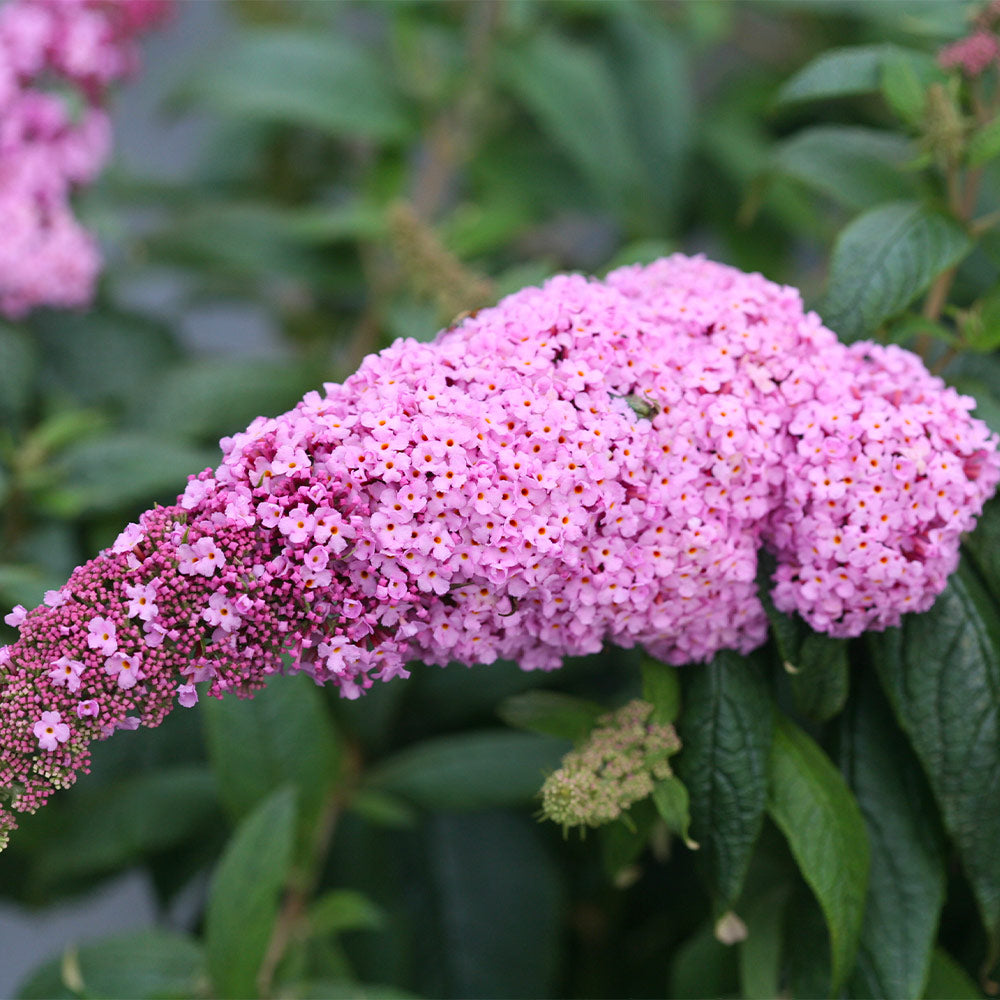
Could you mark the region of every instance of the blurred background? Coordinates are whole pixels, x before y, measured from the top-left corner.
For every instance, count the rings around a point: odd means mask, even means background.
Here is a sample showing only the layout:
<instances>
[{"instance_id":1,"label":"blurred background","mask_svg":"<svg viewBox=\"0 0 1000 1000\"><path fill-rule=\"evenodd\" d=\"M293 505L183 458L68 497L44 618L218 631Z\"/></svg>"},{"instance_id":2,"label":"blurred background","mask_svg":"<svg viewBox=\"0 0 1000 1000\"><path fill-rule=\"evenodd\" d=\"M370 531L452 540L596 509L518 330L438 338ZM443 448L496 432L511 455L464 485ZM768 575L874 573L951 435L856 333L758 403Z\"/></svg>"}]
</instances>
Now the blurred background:
<instances>
[{"instance_id":1,"label":"blurred background","mask_svg":"<svg viewBox=\"0 0 1000 1000\"><path fill-rule=\"evenodd\" d=\"M172 501L191 472L216 463L218 438L290 407L308 390L351 373L363 357L403 335L427 340L458 315L564 269L597 273L678 250L709 256L802 288L808 303L822 294L832 236L861 209L920 189L913 142L892 131L884 102L866 93L802 106L775 103L783 82L822 51L841 45L894 43L931 54L963 33L970 6L955 0L797 0L793 2L526 0L357 2L317 0L178 0L170 19L144 41L142 69L114 95L115 164L78 199L78 215L99 235L107 262L94 308L80 313L38 311L19 324L0 322L0 603L32 605L152 503ZM70 945L146 924L199 935L209 878L236 823L290 777L300 790L300 835L321 837L312 873L314 896L338 892L295 957L317 982L380 983L430 996L710 996L724 993L736 959L705 931L710 907L689 863L668 852L637 861L611 835L571 841L535 821L531 795L566 744L505 730L496 710L505 698L541 685L615 703L637 682L634 653L611 651L542 677L503 664L477 670L427 668L349 705L297 678L280 678L256 701L175 712L157 732L123 733L96 748L94 772L35 817L27 817L0 861L0 995L9 996L27 971ZM43 997L63 988L49 967L26 993ZM456 759L482 762L465 786L449 771ZM985 252L970 265L994 281L998 264ZM846 120L854 132L850 145L823 130Z\"/></svg>"}]
</instances>

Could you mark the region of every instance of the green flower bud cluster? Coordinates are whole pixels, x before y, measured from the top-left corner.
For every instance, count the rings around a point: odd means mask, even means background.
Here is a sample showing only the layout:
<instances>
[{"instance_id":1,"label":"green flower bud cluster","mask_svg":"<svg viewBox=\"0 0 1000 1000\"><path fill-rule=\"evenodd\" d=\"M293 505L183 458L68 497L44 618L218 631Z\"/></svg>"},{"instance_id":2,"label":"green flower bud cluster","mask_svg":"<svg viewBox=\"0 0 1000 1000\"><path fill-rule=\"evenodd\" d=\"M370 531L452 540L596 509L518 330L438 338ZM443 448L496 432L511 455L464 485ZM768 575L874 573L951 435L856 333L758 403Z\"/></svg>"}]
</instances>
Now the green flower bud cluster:
<instances>
[{"instance_id":1,"label":"green flower bud cluster","mask_svg":"<svg viewBox=\"0 0 1000 1000\"><path fill-rule=\"evenodd\" d=\"M541 790L543 816L566 828L574 826L597 827L614 821L634 804L652 793L656 782L670 777L672 773L668 758L680 749L680 742L673 727L649 721L654 707L647 702L636 699L610 714L602 716L584 744L564 757L562 767L547 778Z\"/></svg>"}]
</instances>

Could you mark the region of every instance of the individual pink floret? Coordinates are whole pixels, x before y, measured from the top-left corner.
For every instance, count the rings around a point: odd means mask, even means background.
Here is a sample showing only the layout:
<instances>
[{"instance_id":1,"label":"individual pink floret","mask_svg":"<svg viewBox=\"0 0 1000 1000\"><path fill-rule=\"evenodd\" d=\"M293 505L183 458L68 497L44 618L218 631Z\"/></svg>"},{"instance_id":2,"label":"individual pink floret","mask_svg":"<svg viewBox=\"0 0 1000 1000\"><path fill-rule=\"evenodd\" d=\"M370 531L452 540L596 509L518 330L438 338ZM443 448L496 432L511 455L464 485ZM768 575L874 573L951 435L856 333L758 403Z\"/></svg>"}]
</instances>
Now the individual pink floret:
<instances>
[{"instance_id":1,"label":"individual pink floret","mask_svg":"<svg viewBox=\"0 0 1000 1000\"><path fill-rule=\"evenodd\" d=\"M37 738L39 748L46 751L55 750L59 744L68 741L70 734L69 726L61 721L61 713L57 711L42 712L40 719L33 726L33 735Z\"/></svg>"}]
</instances>

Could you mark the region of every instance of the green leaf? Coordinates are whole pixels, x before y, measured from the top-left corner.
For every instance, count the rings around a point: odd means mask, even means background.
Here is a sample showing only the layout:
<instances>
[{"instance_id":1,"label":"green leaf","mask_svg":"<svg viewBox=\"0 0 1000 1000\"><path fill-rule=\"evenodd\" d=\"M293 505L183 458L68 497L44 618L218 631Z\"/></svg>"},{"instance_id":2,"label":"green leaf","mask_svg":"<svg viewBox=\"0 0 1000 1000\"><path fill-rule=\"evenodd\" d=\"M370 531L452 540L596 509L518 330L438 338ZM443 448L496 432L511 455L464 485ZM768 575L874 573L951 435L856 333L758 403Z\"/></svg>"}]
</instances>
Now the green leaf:
<instances>
[{"instance_id":1,"label":"green leaf","mask_svg":"<svg viewBox=\"0 0 1000 1000\"><path fill-rule=\"evenodd\" d=\"M673 777L657 782L652 795L653 802L659 815L670 831L680 837L689 849L697 849L700 845L690 838L690 803L687 789L679 779Z\"/></svg>"},{"instance_id":2,"label":"green leaf","mask_svg":"<svg viewBox=\"0 0 1000 1000\"><path fill-rule=\"evenodd\" d=\"M210 824L217 825L220 819L214 779L205 768L196 766L173 766L119 779L112 786L81 790L62 811L58 831L50 844L50 855L40 871L47 885L57 885L60 880L123 869L143 856L181 843L188 837L199 834Z\"/></svg>"},{"instance_id":3,"label":"green leaf","mask_svg":"<svg viewBox=\"0 0 1000 1000\"><path fill-rule=\"evenodd\" d=\"M739 945L739 960L741 995L748 998L778 997L781 993L781 967L783 928L790 889L789 885L777 885L741 904L740 911L748 930L746 939Z\"/></svg>"},{"instance_id":4,"label":"green leaf","mask_svg":"<svg viewBox=\"0 0 1000 1000\"><path fill-rule=\"evenodd\" d=\"M911 125L918 126L922 124L926 100L926 90L909 56L900 51L889 51L882 60L881 69L881 89L883 96L894 112Z\"/></svg>"},{"instance_id":5,"label":"green leaf","mask_svg":"<svg viewBox=\"0 0 1000 1000\"><path fill-rule=\"evenodd\" d=\"M576 742L583 740L590 733L600 716L606 714L607 710L599 704L556 691L537 690L507 697L496 710L499 717L510 726Z\"/></svg>"},{"instance_id":6,"label":"green leaf","mask_svg":"<svg viewBox=\"0 0 1000 1000\"><path fill-rule=\"evenodd\" d=\"M980 300L978 307L971 314L974 320L964 326L966 345L970 350L988 354L1000 347L1000 290L994 289Z\"/></svg>"},{"instance_id":7,"label":"green leaf","mask_svg":"<svg viewBox=\"0 0 1000 1000\"><path fill-rule=\"evenodd\" d=\"M294 992L295 1000L422 1000L417 994L392 986L377 984L369 984L359 983L352 980L324 980L309 980L295 985Z\"/></svg>"},{"instance_id":8,"label":"green leaf","mask_svg":"<svg viewBox=\"0 0 1000 1000\"><path fill-rule=\"evenodd\" d=\"M436 975L420 990L428 996L473 997L541 997L554 995L564 933L559 872L541 840L537 824L508 813L496 812L479 815L434 815L427 824L423 862L433 894L424 915L416 945L435 966Z\"/></svg>"},{"instance_id":9,"label":"green leaf","mask_svg":"<svg viewBox=\"0 0 1000 1000\"><path fill-rule=\"evenodd\" d=\"M909 179L900 173L900 167L913 157L915 151L910 141L897 133L857 126L826 125L803 129L774 147L769 166L771 171L793 178L808 187L824 194L845 207L857 210L897 197L911 186Z\"/></svg>"},{"instance_id":10,"label":"green leaf","mask_svg":"<svg viewBox=\"0 0 1000 1000\"><path fill-rule=\"evenodd\" d=\"M21 329L0 322L0 417L10 421L23 413L31 399L39 363L34 345Z\"/></svg>"},{"instance_id":11,"label":"green leaf","mask_svg":"<svg viewBox=\"0 0 1000 1000\"><path fill-rule=\"evenodd\" d=\"M66 517L114 511L155 500L171 502L186 488L187 476L217 462L219 454L178 443L175 438L138 432L121 432L81 442L63 451L54 465L61 478L60 485L45 492L40 499L45 508Z\"/></svg>"},{"instance_id":12,"label":"green leaf","mask_svg":"<svg viewBox=\"0 0 1000 1000\"><path fill-rule=\"evenodd\" d=\"M637 802L616 821L599 827L596 832L600 847L602 865L607 878L617 884L624 875L627 879L634 871L633 867L649 843L659 811L648 797Z\"/></svg>"},{"instance_id":13,"label":"green leaf","mask_svg":"<svg viewBox=\"0 0 1000 1000\"><path fill-rule=\"evenodd\" d=\"M612 17L608 27L615 41L616 67L624 82L623 93L646 172L649 196L655 203L668 211L676 211L684 189L682 174L692 146L696 116L688 46L657 17L639 16L647 13L640 4Z\"/></svg>"},{"instance_id":14,"label":"green leaf","mask_svg":"<svg viewBox=\"0 0 1000 1000\"><path fill-rule=\"evenodd\" d=\"M396 796L370 788L363 788L353 792L348 805L349 810L373 825L397 829L411 828L418 824L418 816L416 810L410 803Z\"/></svg>"},{"instance_id":15,"label":"green leaf","mask_svg":"<svg viewBox=\"0 0 1000 1000\"><path fill-rule=\"evenodd\" d=\"M831 50L823 53L798 72L781 87L777 99L779 104L860 94L875 91L879 85L879 75L888 46L881 44L870 44Z\"/></svg>"},{"instance_id":16,"label":"green leaf","mask_svg":"<svg viewBox=\"0 0 1000 1000\"><path fill-rule=\"evenodd\" d=\"M498 68L502 85L521 102L551 139L568 154L582 174L600 194L617 205L635 188L639 171L639 158L632 135L625 128L625 113L616 77L591 48L546 30L539 30L498 53Z\"/></svg>"},{"instance_id":17,"label":"green leaf","mask_svg":"<svg viewBox=\"0 0 1000 1000\"><path fill-rule=\"evenodd\" d=\"M668 995L686 1000L715 1000L720 997L735 996L738 990L737 949L722 944L715 938L713 922L709 922L674 950L669 968Z\"/></svg>"},{"instance_id":18,"label":"green leaf","mask_svg":"<svg viewBox=\"0 0 1000 1000\"><path fill-rule=\"evenodd\" d=\"M986 504L979 518L975 531L966 541L966 551L989 588L995 602L1000 603L1000 498L995 497Z\"/></svg>"},{"instance_id":19,"label":"green leaf","mask_svg":"<svg viewBox=\"0 0 1000 1000\"><path fill-rule=\"evenodd\" d=\"M535 734L493 730L480 730L428 739L394 754L368 772L366 783L374 788L394 793L429 809L452 810L472 810L498 806L525 804L537 794L546 775L559 766L562 757L570 748L567 741Z\"/></svg>"},{"instance_id":20,"label":"green leaf","mask_svg":"<svg viewBox=\"0 0 1000 1000\"><path fill-rule=\"evenodd\" d=\"M173 367L160 377L151 396L135 412L135 419L152 431L209 442L242 430L258 415L284 412L292 407L307 391L318 387L315 368L296 363L226 358L217 360L201 360Z\"/></svg>"},{"instance_id":21,"label":"green leaf","mask_svg":"<svg viewBox=\"0 0 1000 1000\"><path fill-rule=\"evenodd\" d=\"M836 994L853 967L862 925L869 866L869 849L864 821L857 803L837 770L815 742L789 720L779 716L771 756L771 781L768 812L784 835L801 872L820 904L830 935L832 967L831 993Z\"/></svg>"},{"instance_id":22,"label":"green leaf","mask_svg":"<svg viewBox=\"0 0 1000 1000\"><path fill-rule=\"evenodd\" d=\"M945 891L945 846L931 795L917 763L895 723L873 675L863 675L842 724L839 743L841 767L857 799L868 830L871 858L869 885L857 964L850 991L852 997L920 997L929 966Z\"/></svg>"},{"instance_id":23,"label":"green leaf","mask_svg":"<svg viewBox=\"0 0 1000 1000\"><path fill-rule=\"evenodd\" d=\"M887 60L905 57L919 80L930 79L937 75L932 57L922 52L884 44L869 44L831 50L822 54L788 80L779 91L776 103L783 104L810 100L827 99L869 93L878 90L882 81L882 72Z\"/></svg>"},{"instance_id":24,"label":"green leaf","mask_svg":"<svg viewBox=\"0 0 1000 1000\"><path fill-rule=\"evenodd\" d=\"M946 589L927 613L905 617L902 627L868 637L879 675L896 715L921 762L978 903L983 923L992 941L1000 939L1000 763L1000 624L994 603L969 568L962 566L951 578Z\"/></svg>"},{"instance_id":25,"label":"green leaf","mask_svg":"<svg viewBox=\"0 0 1000 1000\"><path fill-rule=\"evenodd\" d=\"M194 99L207 107L232 115L285 123L316 129L337 136L390 140L404 138L410 129L402 104L392 85L393 77L380 56L353 38L328 32L314 33L285 28L246 30L235 36L236 41L214 53L212 60L183 89L178 98L186 103Z\"/></svg>"},{"instance_id":26,"label":"green leaf","mask_svg":"<svg viewBox=\"0 0 1000 1000\"><path fill-rule=\"evenodd\" d=\"M776 609L766 584L758 587L758 593L765 610L772 635L784 668L789 674L793 674L801 668L801 649L806 637L811 631L798 615L788 615Z\"/></svg>"},{"instance_id":27,"label":"green leaf","mask_svg":"<svg viewBox=\"0 0 1000 1000\"><path fill-rule=\"evenodd\" d=\"M259 805L238 827L221 858L210 887L205 920L205 944L213 996L228 998L257 997L257 974L269 943L282 892L291 866L296 819L295 790L287 787L279 790Z\"/></svg>"},{"instance_id":28,"label":"green leaf","mask_svg":"<svg viewBox=\"0 0 1000 1000\"><path fill-rule=\"evenodd\" d=\"M701 846L700 861L704 864L718 915L727 911L739 895L751 854L763 822L767 796L768 762L773 729L771 700L753 663L730 652L721 652L709 664L683 672L684 703L677 727L683 745L676 769L689 794L693 837Z\"/></svg>"},{"instance_id":29,"label":"green leaf","mask_svg":"<svg viewBox=\"0 0 1000 1000\"><path fill-rule=\"evenodd\" d=\"M839 713L847 700L849 685L848 645L846 641L809 631L801 644L798 668L790 677L790 683L797 710L808 718L820 722L828 720Z\"/></svg>"},{"instance_id":30,"label":"green leaf","mask_svg":"<svg viewBox=\"0 0 1000 1000\"><path fill-rule=\"evenodd\" d=\"M903 309L928 287L937 275L956 265L972 248L972 242L961 226L948 216L930 210L918 202L901 201L882 205L859 216L841 232L834 247L827 293L820 310L827 325L846 341L852 341L875 332L882 323Z\"/></svg>"},{"instance_id":31,"label":"green leaf","mask_svg":"<svg viewBox=\"0 0 1000 1000\"><path fill-rule=\"evenodd\" d=\"M970 167L975 168L982 166L1000 155L1000 115L973 133L967 148L967 161Z\"/></svg>"},{"instance_id":32,"label":"green leaf","mask_svg":"<svg viewBox=\"0 0 1000 1000\"><path fill-rule=\"evenodd\" d=\"M56 388L75 402L86 405L102 404L111 401L148 401L151 375L176 361L180 352L168 327L145 316L95 307L82 312L44 311L31 318L31 327L40 348L43 382Z\"/></svg>"},{"instance_id":33,"label":"green leaf","mask_svg":"<svg viewBox=\"0 0 1000 1000\"><path fill-rule=\"evenodd\" d=\"M267 687L252 699L204 699L201 708L207 746L223 803L235 819L246 815L276 789L290 783L297 788L300 813L306 826L313 821L340 775L341 761L340 740L324 704L321 692L309 677L300 675L271 678Z\"/></svg>"},{"instance_id":34,"label":"green leaf","mask_svg":"<svg viewBox=\"0 0 1000 1000\"><path fill-rule=\"evenodd\" d=\"M675 721L679 713L681 705L681 687L678 675L678 668L661 662L647 655L643 655L641 662L641 670L643 686L642 698L654 706L652 720L660 724L669 724Z\"/></svg>"},{"instance_id":35,"label":"green leaf","mask_svg":"<svg viewBox=\"0 0 1000 1000\"><path fill-rule=\"evenodd\" d=\"M971 415L984 421L992 432L1000 434L1000 400L989 385L977 378L968 376L950 377L949 383L961 393L971 396L976 400L976 405ZM970 353L966 358L974 358ZM979 360L989 360L980 356Z\"/></svg>"},{"instance_id":36,"label":"green leaf","mask_svg":"<svg viewBox=\"0 0 1000 1000\"><path fill-rule=\"evenodd\" d=\"M200 947L189 937L164 930L150 929L97 942L78 949L70 948L62 956L47 963L37 970L21 985L17 995L22 1000L50 1000L54 998L82 996L104 998L108 1000L136 1000L140 998L185 997L196 995L204 961Z\"/></svg>"},{"instance_id":37,"label":"green leaf","mask_svg":"<svg viewBox=\"0 0 1000 1000\"><path fill-rule=\"evenodd\" d=\"M347 889L338 889L329 891L316 900L310 908L307 915L311 934L323 936L361 929L378 929L385 924L385 913L361 892Z\"/></svg>"},{"instance_id":38,"label":"green leaf","mask_svg":"<svg viewBox=\"0 0 1000 1000\"><path fill-rule=\"evenodd\" d=\"M962 967L943 949L937 948L932 955L927 983L921 996L924 1000L983 1000L984 995Z\"/></svg>"}]
</instances>

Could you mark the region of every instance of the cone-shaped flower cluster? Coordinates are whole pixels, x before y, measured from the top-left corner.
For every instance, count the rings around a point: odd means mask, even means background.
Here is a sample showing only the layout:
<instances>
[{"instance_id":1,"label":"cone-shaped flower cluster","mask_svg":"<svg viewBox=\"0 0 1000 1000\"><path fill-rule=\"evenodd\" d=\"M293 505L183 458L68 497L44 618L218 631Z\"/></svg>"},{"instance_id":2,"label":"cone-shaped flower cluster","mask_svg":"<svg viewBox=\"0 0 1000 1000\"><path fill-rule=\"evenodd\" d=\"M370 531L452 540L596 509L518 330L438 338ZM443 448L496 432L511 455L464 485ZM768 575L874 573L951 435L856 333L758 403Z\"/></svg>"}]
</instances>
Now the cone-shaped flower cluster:
<instances>
[{"instance_id":1,"label":"cone-shaped flower cluster","mask_svg":"<svg viewBox=\"0 0 1000 1000\"><path fill-rule=\"evenodd\" d=\"M162 15L170 0L10 0L0 6L0 233L0 313L15 318L36 305L77 306L89 301L100 260L95 241L77 222L68 203L71 190L94 179L107 157L110 140L109 122L101 105L106 88L135 65L134 37Z\"/></svg>"},{"instance_id":2,"label":"cone-shaped flower cluster","mask_svg":"<svg viewBox=\"0 0 1000 1000\"><path fill-rule=\"evenodd\" d=\"M311 393L292 411L223 441L223 463L194 477L175 506L151 510L34 611L14 610L19 640L0 652L0 785L16 810L33 810L88 763L87 743L122 726L156 725L175 702L194 704L200 684L212 694L251 692L286 663L354 698L378 679L407 676L407 661L484 663L510 657L526 668L555 668L563 656L638 644L671 664L705 660L724 647L747 652L765 640L766 621L755 587L758 548L766 545L777 557L775 603L835 636L898 623L901 613L929 608L957 561L959 541L1000 479L995 437L968 413L974 402L947 388L906 351L869 344L841 345L790 289L709 261L676 256L645 267L623 268L601 282L568 275L522 291L443 332L432 345L403 340L368 360L346 383Z\"/></svg>"},{"instance_id":3,"label":"cone-shaped flower cluster","mask_svg":"<svg viewBox=\"0 0 1000 1000\"><path fill-rule=\"evenodd\" d=\"M547 778L541 790L542 815L566 828L577 826L597 827L614 821L634 804L652 794L655 782L671 777L672 771L668 759L680 749L680 742L672 726L650 722L654 706L641 700L634 700L613 713L601 717L584 744L564 757L561 767Z\"/></svg>"}]
</instances>

